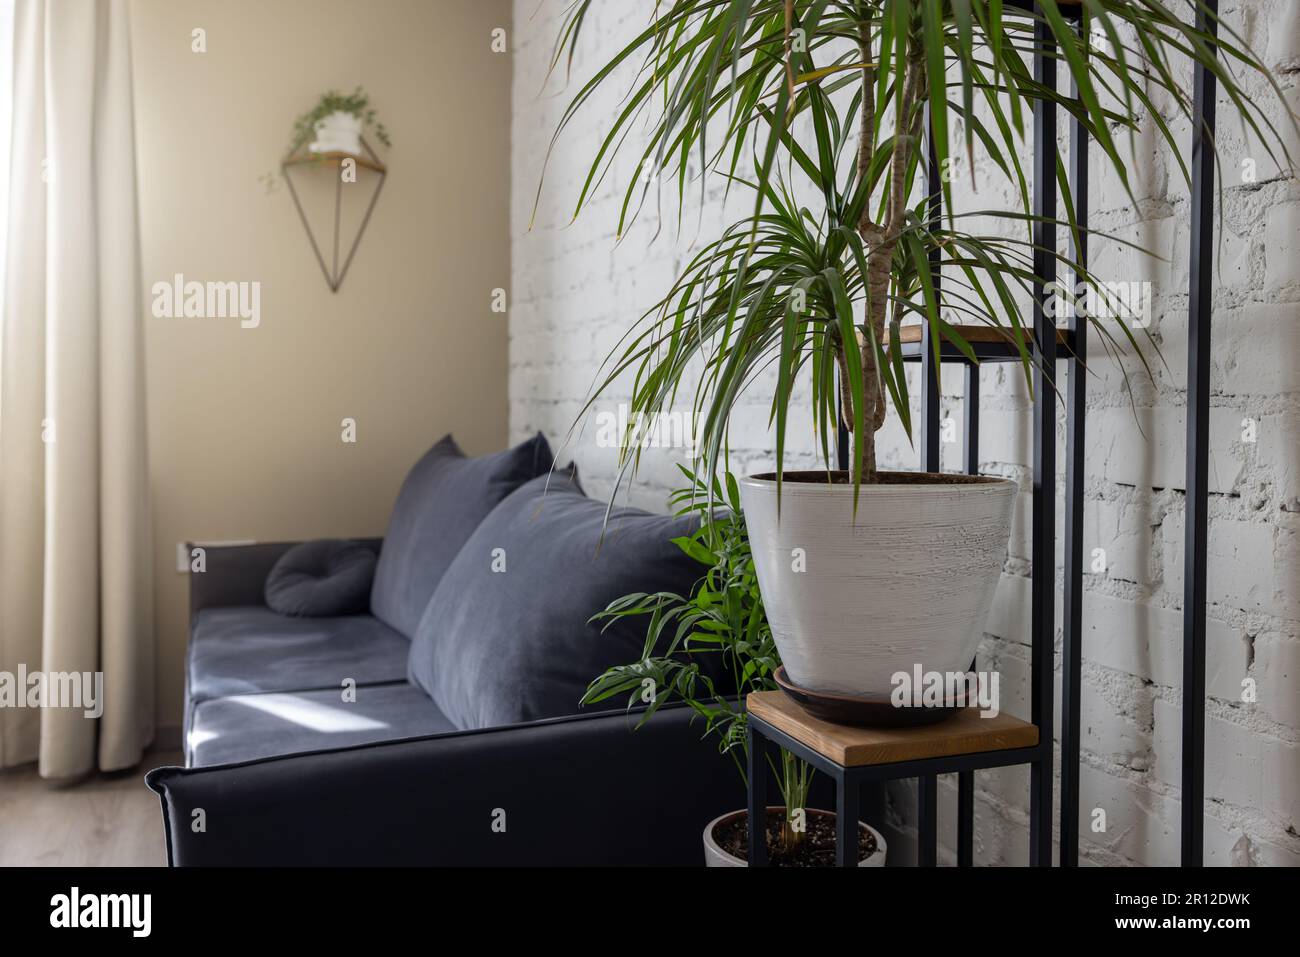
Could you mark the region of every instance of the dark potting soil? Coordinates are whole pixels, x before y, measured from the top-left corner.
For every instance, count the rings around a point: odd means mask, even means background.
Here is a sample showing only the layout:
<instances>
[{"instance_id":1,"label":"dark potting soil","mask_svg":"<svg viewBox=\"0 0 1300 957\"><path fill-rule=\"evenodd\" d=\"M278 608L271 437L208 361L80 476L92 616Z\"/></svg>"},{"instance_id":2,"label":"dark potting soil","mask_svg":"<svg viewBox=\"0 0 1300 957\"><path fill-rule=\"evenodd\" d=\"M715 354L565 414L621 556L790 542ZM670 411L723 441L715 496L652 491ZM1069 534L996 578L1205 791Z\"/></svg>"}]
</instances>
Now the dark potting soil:
<instances>
[{"instance_id":1,"label":"dark potting soil","mask_svg":"<svg viewBox=\"0 0 1300 957\"><path fill-rule=\"evenodd\" d=\"M785 819L784 812L768 811L766 830L769 866L784 867L831 867L835 865L835 816L808 812L806 816L806 830L799 845L790 852L782 848L779 840L781 827ZM741 815L716 827L713 834L714 839L723 850L742 860L748 860L748 815ZM874 835L864 827L859 828L859 861L867 859L877 849Z\"/></svg>"}]
</instances>

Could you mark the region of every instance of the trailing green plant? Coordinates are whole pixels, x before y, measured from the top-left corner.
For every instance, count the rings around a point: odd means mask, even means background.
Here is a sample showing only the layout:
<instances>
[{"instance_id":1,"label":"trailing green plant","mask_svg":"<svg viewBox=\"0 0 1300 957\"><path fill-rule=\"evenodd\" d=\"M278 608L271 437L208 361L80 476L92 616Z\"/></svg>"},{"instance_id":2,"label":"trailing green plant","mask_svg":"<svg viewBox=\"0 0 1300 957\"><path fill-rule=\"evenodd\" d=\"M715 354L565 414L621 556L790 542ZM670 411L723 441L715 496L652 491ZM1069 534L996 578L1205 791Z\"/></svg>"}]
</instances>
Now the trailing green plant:
<instances>
[{"instance_id":1,"label":"trailing green plant","mask_svg":"<svg viewBox=\"0 0 1300 957\"><path fill-rule=\"evenodd\" d=\"M1119 145L1149 123L1187 182L1190 145L1174 133L1178 117L1194 118L1188 64L1209 70L1251 137L1279 164L1291 161L1280 133L1248 90L1265 80L1293 127L1295 121L1274 78L1237 32L1199 0L1174 8L1163 0L1042 0L1029 9L995 0L666 0L654 5L648 25L581 86L558 124L557 139L582 108L627 65L634 75L596 150L575 205L575 217L596 193L622 153L631 151L619 219L621 236L660 183L672 184L680 216L693 178L703 198L707 182L718 179L751 197L750 209L694 255L676 282L610 354L590 400L631 374L630 423L654 418L691 391L699 438L694 465L702 474L715 474L724 460L729 415L748 386L774 366L770 411L779 483L797 379L811 380L811 417L827 469L840 416L853 435L852 484L875 481L875 433L885 422L888 396L910 437L908 386L901 361L900 326L912 317L927 325L936 360L943 338L975 361L959 324L993 325L1016 347L1030 389L1034 389L1032 324L1021 319L1025 301L1046 310L1048 264L1078 287L1105 288L1075 255L1057 251L1057 229L1068 230L1072 251L1103 234L1079 228L1055 139L1040 146L1053 152L1064 216L1035 215L1025 166L1027 116L1049 107L1084 131L1107 169L1133 198L1128 165ZM951 171L974 180L977 149L1016 192L1019 208L953 212ZM1128 321L1088 316L1112 354L1131 348L1146 368L1150 334L1139 344ZM575 0L563 21L552 62L571 65L593 0ZM939 196L913 197L927 163L926 126L930 126L946 216L937 216ZM628 441L619 456L624 476L639 464L639 445ZM1061 81L1035 72L1036 50ZM1072 6L1083 10L1081 28L1066 16ZM1203 25L1217 22L1217 40Z\"/></svg>"},{"instance_id":2,"label":"trailing green plant","mask_svg":"<svg viewBox=\"0 0 1300 957\"><path fill-rule=\"evenodd\" d=\"M316 124L334 112L344 112L357 117L364 126L373 128L376 137L386 148L391 146L390 138L383 124L377 121L377 113L370 105L369 96L359 85L351 94L343 94L336 90L327 90L312 109L300 115L295 121L289 151L290 155L296 154L310 143L316 136Z\"/></svg>"},{"instance_id":3,"label":"trailing green plant","mask_svg":"<svg viewBox=\"0 0 1300 957\"><path fill-rule=\"evenodd\" d=\"M686 468L679 466L691 484L673 493L670 501L680 515L695 514L701 522L696 533L673 540L682 551L708 568L687 596L668 592L631 594L617 599L591 620L609 625L621 619L649 616L645 644L640 661L610 668L590 683L582 703L592 704L625 694L629 708L645 705L636 727L646 723L661 706L673 700L683 701L704 720L706 733L716 735L720 752L731 757L747 784L748 760L747 714L739 704L750 691L777 690L773 674L780 660L763 607L734 476L728 471L722 483L715 477L711 485ZM814 769L782 748L779 765L768 757L788 812L779 837L784 847L793 847L803 839L803 832L792 829L790 811L805 808ZM693 658L703 655L721 655L741 701L718 689ZM710 502L726 503L727 509L712 508Z\"/></svg>"}]
</instances>

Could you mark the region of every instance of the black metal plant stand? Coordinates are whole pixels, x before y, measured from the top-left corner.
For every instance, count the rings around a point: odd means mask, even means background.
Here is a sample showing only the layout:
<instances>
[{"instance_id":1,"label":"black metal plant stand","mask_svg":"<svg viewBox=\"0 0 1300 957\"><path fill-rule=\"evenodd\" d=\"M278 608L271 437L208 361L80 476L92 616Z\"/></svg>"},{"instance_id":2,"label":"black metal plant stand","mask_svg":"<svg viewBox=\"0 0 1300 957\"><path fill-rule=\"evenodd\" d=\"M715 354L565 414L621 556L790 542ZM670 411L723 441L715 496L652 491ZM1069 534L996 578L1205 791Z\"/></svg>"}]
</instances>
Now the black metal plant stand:
<instances>
[{"instance_id":1,"label":"black metal plant stand","mask_svg":"<svg viewBox=\"0 0 1300 957\"><path fill-rule=\"evenodd\" d=\"M949 720L957 727L940 730L917 728L903 730L865 731L828 725L810 717L783 697L783 692L758 692L748 696L749 822L762 820L766 814L768 758L775 759L774 747L785 748L832 778L836 788L836 864L847 867L859 864L858 831L861 789L865 784L911 777L934 781L940 773L966 774L981 769L1032 763L1041 753L1038 734L1034 726L1005 714L988 721L972 714L960 714ZM766 842L758 838L766 828L750 826L748 863L760 867L767 862Z\"/></svg>"},{"instance_id":2,"label":"black metal plant stand","mask_svg":"<svg viewBox=\"0 0 1300 957\"><path fill-rule=\"evenodd\" d=\"M853 865L859 789L866 782L914 777L918 779L918 865L937 864L937 774L958 773L958 866L973 865L974 772L1023 763L1030 766L1030 865L1052 866L1053 715L1055 608L1056 398L1065 395L1066 431L1062 671L1060 865L1078 866L1084 473L1087 331L1086 317L1060 329L1045 304L1056 278L1057 192L1055 104L1039 101L1034 110L1034 367L1031 560L1031 722L1038 730L1038 744L1028 747L856 768L842 767L763 720L751 717L751 810L766 807L765 752L771 742L793 751L836 780L840 863ZM1210 334L1213 242L1213 141L1217 84L1214 74L1200 65L1195 70L1189 316L1182 766L1182 866L1201 866L1203 846L1206 562ZM904 328L901 358L921 364L920 464L923 471L941 471L939 377L928 325ZM1079 234L1071 237L1077 262L1087 267L1088 141L1083 124L1075 119L1070 127L1069 185ZM964 472L978 475L979 367L946 338L939 343L939 360L961 363L964 374ZM959 327L979 363L1020 361L1017 346L989 327ZM1052 33L1040 16L1035 22L1034 80L1050 87L1056 84L1056 51ZM937 228L942 216L941 182L931 134L928 179L931 225ZM1218 0L1203 0L1197 15L1198 29L1215 35ZM841 424L838 447L839 468L849 468L850 435ZM931 252L931 270L936 289L942 279L938 249ZM1058 389L1054 377L1058 358L1065 360L1066 388ZM751 844L751 863L764 863L765 851ZM1007 7L1037 10L1037 4L1008 2ZM1076 29L1083 29L1082 14L1073 12Z\"/></svg>"}]
</instances>

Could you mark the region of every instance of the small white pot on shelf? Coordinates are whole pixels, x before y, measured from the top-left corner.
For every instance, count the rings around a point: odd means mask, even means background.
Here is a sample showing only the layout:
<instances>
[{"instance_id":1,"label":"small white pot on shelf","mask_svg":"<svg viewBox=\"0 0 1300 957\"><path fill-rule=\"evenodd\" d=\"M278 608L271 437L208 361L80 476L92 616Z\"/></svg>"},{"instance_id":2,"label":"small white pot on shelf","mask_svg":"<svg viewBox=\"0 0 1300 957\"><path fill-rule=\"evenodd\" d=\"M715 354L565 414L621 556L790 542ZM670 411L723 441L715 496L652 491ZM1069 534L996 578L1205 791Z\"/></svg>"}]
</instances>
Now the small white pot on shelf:
<instances>
[{"instance_id":1,"label":"small white pot on shelf","mask_svg":"<svg viewBox=\"0 0 1300 957\"><path fill-rule=\"evenodd\" d=\"M309 145L309 151L315 153L342 152L357 155L361 152L362 120L349 112L335 111L316 123L316 140Z\"/></svg>"}]
</instances>

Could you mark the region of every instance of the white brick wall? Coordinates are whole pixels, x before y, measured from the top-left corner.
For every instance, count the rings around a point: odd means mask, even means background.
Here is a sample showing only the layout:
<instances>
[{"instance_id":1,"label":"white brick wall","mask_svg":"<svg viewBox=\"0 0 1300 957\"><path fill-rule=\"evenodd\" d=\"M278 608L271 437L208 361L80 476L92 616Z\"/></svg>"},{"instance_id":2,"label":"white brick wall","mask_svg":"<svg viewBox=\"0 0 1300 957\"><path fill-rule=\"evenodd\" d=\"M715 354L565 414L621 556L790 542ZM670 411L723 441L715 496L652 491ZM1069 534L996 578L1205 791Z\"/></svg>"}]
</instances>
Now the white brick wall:
<instances>
[{"instance_id":1,"label":"white brick wall","mask_svg":"<svg viewBox=\"0 0 1300 957\"><path fill-rule=\"evenodd\" d=\"M1300 185L1258 155L1258 182L1240 184L1241 159L1252 154L1225 99L1219 107L1225 176L1222 245L1216 270L1211 428L1206 819L1206 862L1217 864L1300 864L1297 806L1300 797L1300 335ZM1133 373L1131 400L1120 367L1093 344L1088 395L1086 546L1106 549L1107 570L1086 576L1080 854L1095 864L1170 864L1178 862L1182 579L1188 200L1176 166L1145 136L1132 163L1139 208L1094 164L1094 225L1159 251L1167 263L1094 242L1094 266L1102 276L1154 283L1153 332L1168 367L1155 359L1153 381ZM711 188L702 211L696 197L680 230L669 212L658 237L652 209L616 244L617 209L628 164L620 161L581 217L571 225L572 207L599 134L623 91L615 84L596 96L555 149L534 228L528 229L541 163L561 112L579 83L644 21L649 4L598 3L589 17L570 83L545 78L563 0L516 0L514 35L510 428L516 440L540 428L556 443L566 438L604 356L631 323L666 291L697 238L711 238L726 219L719 192ZM1028 499L1022 496L1006 571L981 649L982 666L1002 669L1005 707L1023 715L1028 709ZM981 468L1025 480L1031 449L1027 393L1013 366L982 370ZM1020 864L1027 859L1027 776L1021 768L978 775L976 862ZM1300 3L1289 0L1228 0L1223 10L1277 73L1292 109L1300 109ZM764 397L755 393L733 419L733 470L771 466ZM592 496L607 496L613 486L616 451L597 447L592 423L567 446ZM662 509L681 451L649 450L627 498L636 504ZM891 849L904 860L914 847L914 789L905 782L890 789ZM885 465L912 468L917 460L895 418L880 436ZM793 465L815 461L805 422L791 430ZM961 427L961 376L944 377L945 411ZM945 853L951 861L955 778L943 794ZM960 467L960 438L944 448L945 468ZM1106 810L1107 831L1091 832L1092 808ZM1243 683L1250 679L1257 700L1243 701ZM596 407L613 411L621 392Z\"/></svg>"}]
</instances>

